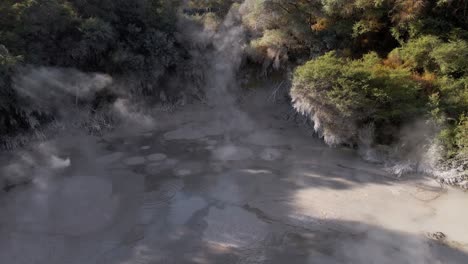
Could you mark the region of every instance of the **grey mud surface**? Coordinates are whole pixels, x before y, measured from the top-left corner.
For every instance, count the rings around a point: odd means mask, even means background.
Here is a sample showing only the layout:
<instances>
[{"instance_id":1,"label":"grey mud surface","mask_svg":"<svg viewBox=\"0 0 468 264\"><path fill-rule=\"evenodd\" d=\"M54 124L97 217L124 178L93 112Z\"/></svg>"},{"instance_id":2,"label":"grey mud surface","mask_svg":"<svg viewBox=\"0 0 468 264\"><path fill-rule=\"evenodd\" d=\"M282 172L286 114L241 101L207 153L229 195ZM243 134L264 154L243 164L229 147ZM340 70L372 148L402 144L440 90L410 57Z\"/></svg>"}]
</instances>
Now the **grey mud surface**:
<instances>
[{"instance_id":1,"label":"grey mud surface","mask_svg":"<svg viewBox=\"0 0 468 264\"><path fill-rule=\"evenodd\" d=\"M155 119L156 127L143 131L111 134L99 139L76 135L68 135L49 142L57 158L70 158L70 165L31 168L33 184L22 185L0 195L0 264L64 264L237 263L468 263L467 194L452 190L444 190L430 179L419 176L396 178L388 174L379 166L362 161L352 149L326 147L305 128L285 119L280 105L250 106L245 112L253 123L250 127L227 128L221 119L206 106L189 106L173 113L162 114ZM442 232L447 236L445 241L434 241L426 236L426 232Z\"/></svg>"}]
</instances>

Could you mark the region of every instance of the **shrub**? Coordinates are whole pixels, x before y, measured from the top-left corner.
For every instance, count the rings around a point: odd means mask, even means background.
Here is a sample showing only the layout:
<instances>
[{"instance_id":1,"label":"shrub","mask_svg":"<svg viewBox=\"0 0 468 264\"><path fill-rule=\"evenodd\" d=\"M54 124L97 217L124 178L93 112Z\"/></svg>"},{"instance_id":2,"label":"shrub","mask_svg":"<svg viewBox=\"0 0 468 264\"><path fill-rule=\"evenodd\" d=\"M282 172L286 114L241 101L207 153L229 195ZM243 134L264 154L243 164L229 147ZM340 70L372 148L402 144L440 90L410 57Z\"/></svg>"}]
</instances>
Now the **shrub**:
<instances>
[{"instance_id":1,"label":"shrub","mask_svg":"<svg viewBox=\"0 0 468 264\"><path fill-rule=\"evenodd\" d=\"M330 52L297 68L295 72L291 91L291 95L296 109L311 116L318 132L322 133L328 143L333 144L346 143L356 145L360 129L372 125L376 127L376 139L379 143L392 141L391 135L387 133L387 128L397 127L417 116L423 111L425 102L420 95L421 90L419 84L411 78L411 72L404 68L391 68L384 65L381 60L375 53L371 53L358 60L340 59L334 52Z\"/></svg>"}]
</instances>

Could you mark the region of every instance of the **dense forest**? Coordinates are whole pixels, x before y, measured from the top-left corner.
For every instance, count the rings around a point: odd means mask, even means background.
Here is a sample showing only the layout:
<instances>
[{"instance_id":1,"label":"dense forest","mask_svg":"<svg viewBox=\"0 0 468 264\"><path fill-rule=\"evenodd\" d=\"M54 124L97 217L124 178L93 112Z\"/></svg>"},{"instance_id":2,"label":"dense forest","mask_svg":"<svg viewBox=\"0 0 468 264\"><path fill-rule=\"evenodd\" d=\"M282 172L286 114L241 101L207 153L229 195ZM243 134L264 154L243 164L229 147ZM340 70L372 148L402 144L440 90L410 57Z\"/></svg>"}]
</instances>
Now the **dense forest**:
<instances>
[{"instance_id":1,"label":"dense forest","mask_svg":"<svg viewBox=\"0 0 468 264\"><path fill-rule=\"evenodd\" d=\"M235 11L245 30L246 44L242 64L262 77L280 73L289 76L291 104L297 111L310 117L314 124L314 129L329 145L363 146L373 148L398 145L402 156L411 146L436 146L441 161L465 167L468 162L468 0L221 0L3 0L0 4L0 135L9 138L20 132L30 131L60 117L59 105L78 105L86 108L93 116L119 96L155 101L177 102L182 97L192 100L203 100L204 60L200 54L211 48L209 44L199 42L195 43L189 38L191 31L198 32L202 29L216 32L229 12ZM17 76L38 75L42 73L67 80L72 83L79 79L92 78L99 80L98 89L86 86L90 93L61 90L60 100L53 98L59 94L49 85L40 86L34 93L24 91L25 81ZM107 88L109 77L124 84L118 91ZM38 103L37 94L48 94Z\"/></svg>"}]
</instances>

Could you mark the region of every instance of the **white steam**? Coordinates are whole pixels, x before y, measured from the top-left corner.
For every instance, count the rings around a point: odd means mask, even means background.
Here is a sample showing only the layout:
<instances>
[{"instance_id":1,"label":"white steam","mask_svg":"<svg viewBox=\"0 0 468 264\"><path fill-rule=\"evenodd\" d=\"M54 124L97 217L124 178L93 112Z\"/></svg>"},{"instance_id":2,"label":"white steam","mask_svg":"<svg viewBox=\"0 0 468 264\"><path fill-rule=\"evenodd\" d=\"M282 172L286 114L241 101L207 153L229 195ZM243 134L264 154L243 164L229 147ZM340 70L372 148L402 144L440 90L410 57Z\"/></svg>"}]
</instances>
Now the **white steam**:
<instances>
[{"instance_id":1,"label":"white steam","mask_svg":"<svg viewBox=\"0 0 468 264\"><path fill-rule=\"evenodd\" d=\"M74 69L69 69L46 67L41 67L37 68L26 68L19 72L14 79L14 89L21 95L28 98L31 101L42 108L48 109L61 107L65 108L69 107L73 103L77 104L79 100L90 100L96 92L112 84L112 79L109 75L96 73L84 73Z\"/></svg>"}]
</instances>

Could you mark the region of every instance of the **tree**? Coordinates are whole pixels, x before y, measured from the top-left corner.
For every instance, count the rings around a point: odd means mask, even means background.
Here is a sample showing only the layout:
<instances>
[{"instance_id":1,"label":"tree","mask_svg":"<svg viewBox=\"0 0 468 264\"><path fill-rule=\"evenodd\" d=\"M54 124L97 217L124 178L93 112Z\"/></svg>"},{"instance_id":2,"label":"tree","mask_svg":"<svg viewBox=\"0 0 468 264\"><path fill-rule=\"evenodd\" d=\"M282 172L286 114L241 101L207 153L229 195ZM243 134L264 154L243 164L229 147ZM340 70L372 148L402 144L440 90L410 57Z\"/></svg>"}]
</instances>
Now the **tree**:
<instances>
[{"instance_id":1,"label":"tree","mask_svg":"<svg viewBox=\"0 0 468 264\"><path fill-rule=\"evenodd\" d=\"M404 68L391 68L383 64L382 60L375 53L371 53L358 60L340 59L335 52L331 52L308 62L295 71L291 93L294 105L297 110L311 116L315 124L316 130L322 134L330 145L344 143L353 145L357 143L360 130L366 127L372 126L376 128L376 136L375 140L379 143L388 143L395 139L388 133L388 128L397 127L419 115L424 107L425 100L421 100L420 91L420 85L412 79L411 72Z\"/></svg>"},{"instance_id":2,"label":"tree","mask_svg":"<svg viewBox=\"0 0 468 264\"><path fill-rule=\"evenodd\" d=\"M17 104L17 99L15 91L11 87L12 78L15 68L23 59L19 56L15 56L11 55L6 47L0 44L0 136L14 132L20 128L24 128L27 124L25 123L24 114L21 110L20 105Z\"/></svg>"},{"instance_id":3,"label":"tree","mask_svg":"<svg viewBox=\"0 0 468 264\"><path fill-rule=\"evenodd\" d=\"M76 48L72 50L71 55L73 59L77 61L78 64L92 68L96 70L104 68L107 61L103 60L107 56L109 51L115 44L116 38L116 34L110 24L98 18L89 18L82 21L79 27L79 30L82 36Z\"/></svg>"}]
</instances>

